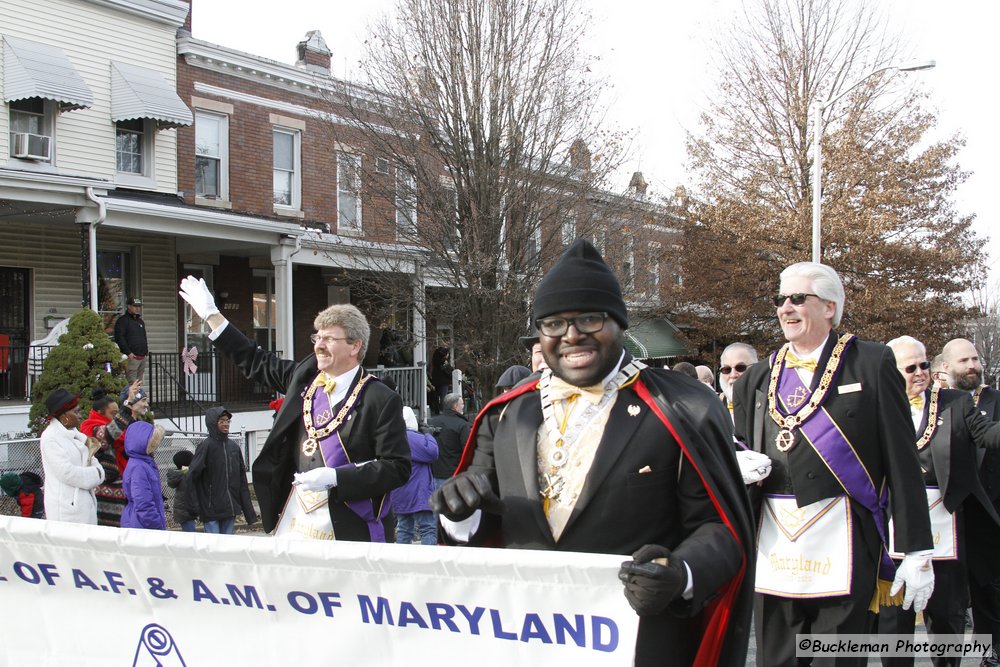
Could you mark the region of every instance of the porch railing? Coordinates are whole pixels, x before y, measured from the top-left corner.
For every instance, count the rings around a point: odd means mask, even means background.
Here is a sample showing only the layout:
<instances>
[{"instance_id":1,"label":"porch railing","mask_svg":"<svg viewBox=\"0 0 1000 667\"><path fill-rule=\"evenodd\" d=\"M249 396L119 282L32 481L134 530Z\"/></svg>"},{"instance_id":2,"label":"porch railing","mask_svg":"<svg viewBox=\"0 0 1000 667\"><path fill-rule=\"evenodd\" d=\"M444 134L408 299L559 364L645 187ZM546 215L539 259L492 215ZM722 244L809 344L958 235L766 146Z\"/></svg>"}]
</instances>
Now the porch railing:
<instances>
[{"instance_id":1,"label":"porch railing","mask_svg":"<svg viewBox=\"0 0 1000 667\"><path fill-rule=\"evenodd\" d=\"M44 360L53 346L31 345L9 345L0 347L0 400L27 400L30 395L32 384L42 372Z\"/></svg>"},{"instance_id":2,"label":"porch railing","mask_svg":"<svg viewBox=\"0 0 1000 667\"><path fill-rule=\"evenodd\" d=\"M213 350L200 352L194 363L196 368L187 367L187 372L180 352L155 352L150 354L144 383L150 393L151 405L157 417L172 420L178 431L195 432L203 430L201 420L207 407L224 404L231 409L263 409L277 395L267 387L246 379L232 361ZM30 400L32 384L42 372L44 360L53 346L0 346L0 400ZM405 405L409 405L421 415L426 415L427 402L425 369L421 367L380 367L367 369L377 376L394 380Z\"/></svg>"}]
</instances>

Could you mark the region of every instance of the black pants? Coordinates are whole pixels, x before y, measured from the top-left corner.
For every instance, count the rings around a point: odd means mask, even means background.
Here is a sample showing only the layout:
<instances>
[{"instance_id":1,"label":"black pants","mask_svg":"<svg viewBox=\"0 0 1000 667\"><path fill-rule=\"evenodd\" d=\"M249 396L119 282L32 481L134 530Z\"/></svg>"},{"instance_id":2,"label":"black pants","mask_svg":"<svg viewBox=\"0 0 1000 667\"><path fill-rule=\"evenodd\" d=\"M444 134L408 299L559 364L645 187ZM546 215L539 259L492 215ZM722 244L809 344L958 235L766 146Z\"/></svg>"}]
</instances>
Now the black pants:
<instances>
[{"instance_id":1,"label":"black pants","mask_svg":"<svg viewBox=\"0 0 1000 667\"><path fill-rule=\"evenodd\" d=\"M924 622L931 640L942 634L964 634L965 611L968 606L968 596L965 565L958 561L935 561L933 565L935 578L933 593L924 612ZM905 610L900 607L882 607L878 620L878 633L883 634L914 634L916 615L913 609ZM911 657L882 658L882 665L893 667L913 667L915 658ZM959 664L959 658L932 658L932 663L937 667L950 667Z\"/></svg>"}]
</instances>

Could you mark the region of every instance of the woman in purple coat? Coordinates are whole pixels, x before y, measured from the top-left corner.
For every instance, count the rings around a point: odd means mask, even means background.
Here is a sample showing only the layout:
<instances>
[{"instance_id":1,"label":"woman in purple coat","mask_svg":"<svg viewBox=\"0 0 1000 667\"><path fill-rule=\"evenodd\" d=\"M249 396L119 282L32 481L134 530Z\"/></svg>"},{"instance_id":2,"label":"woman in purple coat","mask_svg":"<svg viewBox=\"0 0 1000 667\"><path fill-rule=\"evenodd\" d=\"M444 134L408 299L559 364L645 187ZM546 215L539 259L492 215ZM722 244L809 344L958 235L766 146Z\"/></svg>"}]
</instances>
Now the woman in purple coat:
<instances>
[{"instance_id":1,"label":"woman in purple coat","mask_svg":"<svg viewBox=\"0 0 1000 667\"><path fill-rule=\"evenodd\" d=\"M128 456L128 465L123 476L123 488L127 501L121 517L121 527L166 530L165 511L159 470L153 458L153 454L164 437L164 428L141 421L137 421L129 425L125 433L124 449Z\"/></svg>"},{"instance_id":2,"label":"woman in purple coat","mask_svg":"<svg viewBox=\"0 0 1000 667\"><path fill-rule=\"evenodd\" d=\"M406 428L407 439L411 450L411 471L409 479L404 485L391 492L390 501L392 509L397 518L396 533L396 542L400 544L409 544L413 542L415 532L419 534L420 543L424 545L437 545L436 524L434 516L430 509L429 498L434 489L434 484L430 464L438 458L439 449L436 440L430 435L420 433L414 412L410 407L404 406L402 411Z\"/></svg>"}]
</instances>

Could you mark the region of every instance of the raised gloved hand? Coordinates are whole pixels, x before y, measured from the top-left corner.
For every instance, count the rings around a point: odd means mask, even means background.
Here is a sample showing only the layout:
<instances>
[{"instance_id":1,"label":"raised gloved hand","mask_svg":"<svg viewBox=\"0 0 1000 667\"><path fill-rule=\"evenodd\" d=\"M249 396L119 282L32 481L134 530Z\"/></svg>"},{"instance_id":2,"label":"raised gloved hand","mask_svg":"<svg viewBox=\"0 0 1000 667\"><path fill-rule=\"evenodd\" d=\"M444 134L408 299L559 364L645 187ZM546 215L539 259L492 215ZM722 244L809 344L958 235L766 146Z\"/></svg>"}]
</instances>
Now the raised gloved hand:
<instances>
[{"instance_id":1,"label":"raised gloved hand","mask_svg":"<svg viewBox=\"0 0 1000 667\"><path fill-rule=\"evenodd\" d=\"M683 593L687 584L687 570L682 560L672 555L670 550L660 545L645 545L633 554L633 560L622 562L618 578L624 583L624 594L632 608L641 616L649 616L659 614L674 600ZM654 562L654 559L666 559L666 565Z\"/></svg>"},{"instance_id":2,"label":"raised gloved hand","mask_svg":"<svg viewBox=\"0 0 1000 667\"><path fill-rule=\"evenodd\" d=\"M744 484L753 484L762 481L770 474L772 466L772 461L768 456L762 453L751 450L741 450L736 450L736 457L743 479Z\"/></svg>"},{"instance_id":3,"label":"raised gloved hand","mask_svg":"<svg viewBox=\"0 0 1000 667\"><path fill-rule=\"evenodd\" d=\"M218 314L220 312L215 303L214 298L203 279L197 279L190 275L181 280L179 294L203 320L214 314Z\"/></svg>"},{"instance_id":4,"label":"raised gloved hand","mask_svg":"<svg viewBox=\"0 0 1000 667\"><path fill-rule=\"evenodd\" d=\"M315 492L328 490L329 488L337 486L337 472L335 468L323 466L304 472L295 474L293 484L297 485L305 491Z\"/></svg>"},{"instance_id":5,"label":"raised gloved hand","mask_svg":"<svg viewBox=\"0 0 1000 667\"><path fill-rule=\"evenodd\" d=\"M933 592L934 584L934 574L931 557L928 552L906 554L898 567L890 591L890 595L896 595L901 588L905 587L902 609L910 609L911 603L915 613L919 613L925 609Z\"/></svg>"},{"instance_id":6,"label":"raised gloved hand","mask_svg":"<svg viewBox=\"0 0 1000 667\"><path fill-rule=\"evenodd\" d=\"M482 472L463 472L447 481L431 495L430 502L431 508L437 513L454 522L462 521L470 517L477 509L496 514L503 514L503 503L494 492L487 475Z\"/></svg>"}]
</instances>

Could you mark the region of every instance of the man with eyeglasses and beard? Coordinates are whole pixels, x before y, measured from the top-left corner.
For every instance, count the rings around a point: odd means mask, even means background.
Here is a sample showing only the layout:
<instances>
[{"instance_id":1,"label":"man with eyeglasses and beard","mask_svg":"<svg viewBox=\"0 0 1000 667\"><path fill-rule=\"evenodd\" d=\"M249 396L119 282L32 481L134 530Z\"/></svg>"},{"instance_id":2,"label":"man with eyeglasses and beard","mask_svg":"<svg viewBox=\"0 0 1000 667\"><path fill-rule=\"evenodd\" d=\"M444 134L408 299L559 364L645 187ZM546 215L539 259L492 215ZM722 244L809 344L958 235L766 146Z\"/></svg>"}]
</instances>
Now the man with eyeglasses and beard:
<instances>
[{"instance_id":1,"label":"man with eyeglasses and beard","mask_svg":"<svg viewBox=\"0 0 1000 667\"><path fill-rule=\"evenodd\" d=\"M886 343L894 352L898 370L905 382L912 420L916 429L916 448L927 489L927 499L934 534L939 538L934 547L934 590L924 611L924 621L932 642L938 635L963 635L968 602L966 566L968 559L967 546L968 526L976 531L998 531L1000 520L979 480L976 456L977 448L1000 448L1000 424L989 421L978 412L967 392L932 387L925 346L913 337L903 336ZM915 612L889 607L881 611L878 621L880 634L912 634L915 626ZM913 666L914 656L901 656L882 659L883 664L895 667ZM966 515L969 508L987 517L986 522L975 525L967 523ZM953 658L931 658L935 666L957 665L960 660Z\"/></svg>"},{"instance_id":2,"label":"man with eyeglasses and beard","mask_svg":"<svg viewBox=\"0 0 1000 667\"><path fill-rule=\"evenodd\" d=\"M431 498L449 543L498 544L511 548L619 554L633 557L622 564L619 574L627 598L640 617L634 664L744 665L749 631L753 530L747 499L731 444L731 426L722 404L696 380L679 373L649 368L624 351L624 334L629 318L618 280L592 244L582 239L573 244L539 283L532 306L547 369L489 403L477 417L457 474L437 490Z\"/></svg>"},{"instance_id":3,"label":"man with eyeglasses and beard","mask_svg":"<svg viewBox=\"0 0 1000 667\"><path fill-rule=\"evenodd\" d=\"M975 633L991 634L993 638L993 652L981 663L992 667L1000 664L1000 571L1000 530L975 530L969 534L969 588ZM950 341L942 348L943 370L948 373L952 387L969 393L976 408L982 416L991 421L1000 421L1000 392L983 384L983 370L977 349L969 340L958 338ZM995 510L1000 514L1000 452L979 450L977 454L980 479ZM988 517L981 508L969 508L966 518L969 525L987 525Z\"/></svg>"},{"instance_id":4,"label":"man with eyeglasses and beard","mask_svg":"<svg viewBox=\"0 0 1000 667\"><path fill-rule=\"evenodd\" d=\"M735 434L753 449L772 458L772 472L761 484L756 578L757 600L755 610L758 664L772 666L809 664L810 659L796 655L796 634L866 634L874 630L874 614L883 605L900 603L920 612L933 591L932 540L923 483L904 386L890 348L835 331L842 317L845 295L839 276L830 266L803 261L782 271L778 293L772 303L787 344L742 375L733 389ZM897 569L888 555L886 527L890 511L894 520L895 548L905 556ZM866 657L837 657L836 665L866 664Z\"/></svg>"},{"instance_id":5,"label":"man with eyeglasses and beard","mask_svg":"<svg viewBox=\"0 0 1000 667\"><path fill-rule=\"evenodd\" d=\"M210 327L215 348L232 359L246 376L286 396L276 415L272 429L251 468L264 530L289 539L306 539L393 542L388 493L408 481L411 464L402 413L402 398L361 367L371 332L363 314L351 304L335 304L320 312L314 320L313 353L300 362L283 359L257 345L221 315L204 280L188 276L181 282L180 295Z\"/></svg>"}]
</instances>

